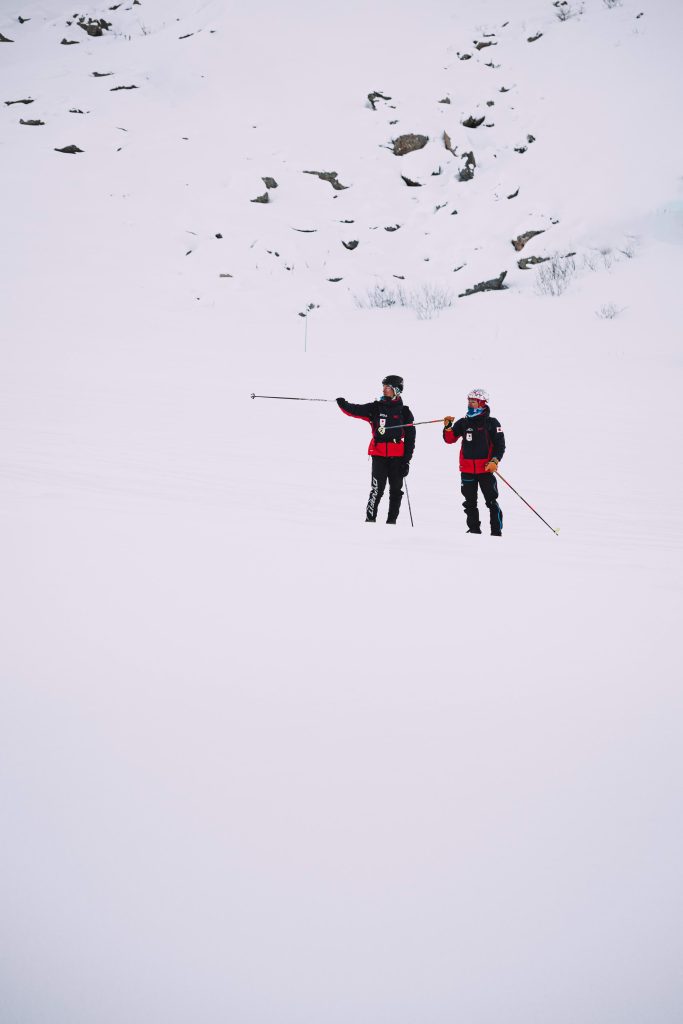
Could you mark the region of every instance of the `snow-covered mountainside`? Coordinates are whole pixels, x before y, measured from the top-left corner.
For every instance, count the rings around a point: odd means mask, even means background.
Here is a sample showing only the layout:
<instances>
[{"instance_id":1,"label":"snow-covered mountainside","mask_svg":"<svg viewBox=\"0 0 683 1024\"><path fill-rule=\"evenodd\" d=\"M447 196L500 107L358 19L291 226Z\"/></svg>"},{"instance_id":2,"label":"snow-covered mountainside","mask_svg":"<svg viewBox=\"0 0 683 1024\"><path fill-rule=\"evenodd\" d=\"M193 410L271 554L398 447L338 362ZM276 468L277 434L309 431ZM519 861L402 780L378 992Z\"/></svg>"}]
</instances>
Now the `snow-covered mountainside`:
<instances>
[{"instance_id":1,"label":"snow-covered mountainside","mask_svg":"<svg viewBox=\"0 0 683 1024\"><path fill-rule=\"evenodd\" d=\"M2 928L0 998L2 1024L110 1024L411 1022L493 1024L677 1024L683 1011L680 971L682 704L678 678L683 495L677 463L683 150L678 124L683 9L671 0L480 0L327 4L266 0L252 9L219 0L148 0L70 8L61 0L25 0L0 12L0 168L3 202L0 442ZM369 402L388 372L406 377L405 400L419 421L464 414L468 389L486 387L508 442L500 472L560 534L556 537L502 481L503 539L466 535L456 451L443 443L439 424L419 425L405 502L396 529L363 523L370 480L367 425L343 417L334 404L253 400L250 393Z\"/></svg>"}]
</instances>

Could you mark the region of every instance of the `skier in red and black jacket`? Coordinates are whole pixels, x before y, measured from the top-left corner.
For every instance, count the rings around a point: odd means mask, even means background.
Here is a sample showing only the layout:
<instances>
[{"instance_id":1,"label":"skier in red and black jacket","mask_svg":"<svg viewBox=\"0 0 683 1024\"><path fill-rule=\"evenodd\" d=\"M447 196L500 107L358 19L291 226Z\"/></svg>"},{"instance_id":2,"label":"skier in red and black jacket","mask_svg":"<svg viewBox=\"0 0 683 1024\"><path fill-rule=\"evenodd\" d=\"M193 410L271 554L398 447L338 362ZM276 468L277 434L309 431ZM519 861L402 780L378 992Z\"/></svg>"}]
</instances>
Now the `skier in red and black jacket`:
<instances>
[{"instance_id":1,"label":"skier in red and black jacket","mask_svg":"<svg viewBox=\"0 0 683 1024\"><path fill-rule=\"evenodd\" d=\"M372 486L366 509L366 522L376 522L378 507L388 479L390 488L387 524L396 524L403 494L402 485L403 478L408 475L410 461L413 455L415 444L415 427L407 424L413 424L413 415L401 399L404 383L402 376L389 375L382 380L383 394L381 399L363 404L348 403L344 398L337 398L337 403L342 411L350 417L362 419L370 423L373 435L367 452L372 458Z\"/></svg>"},{"instance_id":2,"label":"skier in red and black jacket","mask_svg":"<svg viewBox=\"0 0 683 1024\"><path fill-rule=\"evenodd\" d=\"M452 415L444 418L443 439L449 445L462 438L459 461L461 476L461 488L469 533L482 534L477 502L478 488L482 490L490 515L491 536L502 536L503 514L498 503L498 488L495 473L505 451L505 438L500 422L490 415L488 393L482 389L475 389L468 394L468 410L466 416L456 420Z\"/></svg>"}]
</instances>

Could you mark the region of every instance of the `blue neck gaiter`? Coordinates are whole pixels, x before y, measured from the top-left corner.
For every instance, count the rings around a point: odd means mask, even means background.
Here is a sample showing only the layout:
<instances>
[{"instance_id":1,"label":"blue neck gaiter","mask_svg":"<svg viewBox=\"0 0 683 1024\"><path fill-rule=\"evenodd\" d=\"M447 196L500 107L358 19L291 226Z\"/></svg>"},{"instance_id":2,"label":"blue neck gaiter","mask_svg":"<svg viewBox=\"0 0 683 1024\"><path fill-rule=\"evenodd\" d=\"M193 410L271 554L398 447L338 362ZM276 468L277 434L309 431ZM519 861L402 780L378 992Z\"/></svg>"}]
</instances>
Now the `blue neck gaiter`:
<instances>
[{"instance_id":1,"label":"blue neck gaiter","mask_svg":"<svg viewBox=\"0 0 683 1024\"><path fill-rule=\"evenodd\" d=\"M472 418L478 416L484 412L484 408L470 409L468 407L467 414L467 418Z\"/></svg>"}]
</instances>

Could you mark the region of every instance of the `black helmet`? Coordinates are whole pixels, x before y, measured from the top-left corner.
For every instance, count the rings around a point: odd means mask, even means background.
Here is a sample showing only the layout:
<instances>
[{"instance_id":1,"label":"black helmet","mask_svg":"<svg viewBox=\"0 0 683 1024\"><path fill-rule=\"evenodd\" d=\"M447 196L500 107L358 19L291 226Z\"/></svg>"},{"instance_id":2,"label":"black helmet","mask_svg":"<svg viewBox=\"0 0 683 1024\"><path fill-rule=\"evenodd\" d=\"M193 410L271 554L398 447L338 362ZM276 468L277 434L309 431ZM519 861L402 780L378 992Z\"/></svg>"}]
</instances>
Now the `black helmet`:
<instances>
[{"instance_id":1,"label":"black helmet","mask_svg":"<svg viewBox=\"0 0 683 1024\"><path fill-rule=\"evenodd\" d=\"M397 375L387 375L382 381L382 385L392 387L396 395L398 395L402 393L404 386L404 381L402 377Z\"/></svg>"}]
</instances>

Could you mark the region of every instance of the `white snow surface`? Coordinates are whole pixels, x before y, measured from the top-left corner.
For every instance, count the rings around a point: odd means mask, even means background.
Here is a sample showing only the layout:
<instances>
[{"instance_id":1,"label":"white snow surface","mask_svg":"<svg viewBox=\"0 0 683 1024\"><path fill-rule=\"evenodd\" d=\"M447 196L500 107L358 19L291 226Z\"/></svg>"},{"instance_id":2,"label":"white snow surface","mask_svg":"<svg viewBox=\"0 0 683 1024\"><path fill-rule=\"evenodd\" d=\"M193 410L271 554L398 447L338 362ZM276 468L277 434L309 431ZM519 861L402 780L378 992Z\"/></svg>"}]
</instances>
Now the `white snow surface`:
<instances>
[{"instance_id":1,"label":"white snow surface","mask_svg":"<svg viewBox=\"0 0 683 1024\"><path fill-rule=\"evenodd\" d=\"M0 1018L4 1024L186 1024L414 1024L678 1024L683 1015L681 907L683 735L679 644L683 497L677 444L683 383L680 332L683 219L680 56L683 10L675 0L569 0L575 16L562 21L550 0L346 4L153 0L77 10L112 23L99 39L84 33L64 0L25 0L0 12L0 163L3 226L0 415L1 698L0 731ZM509 444L500 471L560 534L552 532L501 482L504 538L466 536L455 449L442 444L439 425L420 426L409 482L414 528L405 501L396 529L362 522L369 486L368 429L328 404L251 400L250 393L370 401L388 372L406 377L405 399L419 420L464 413L467 390L486 386ZM367 308L367 292L402 285L407 295L426 286L449 290L453 305L427 320L410 308ZM540 294L536 269L519 270L518 258L573 253L575 271L563 295ZM423 150L397 158L388 146L407 131L430 136ZM458 298L458 293L506 270L508 290ZM252 204L267 175L279 182L268 204ZM467 150L477 158L473 181L457 180ZM544 230L517 253L510 241L526 230ZM303 171L337 171L341 191ZM468 115L487 117L479 129L461 126Z\"/></svg>"}]
</instances>

